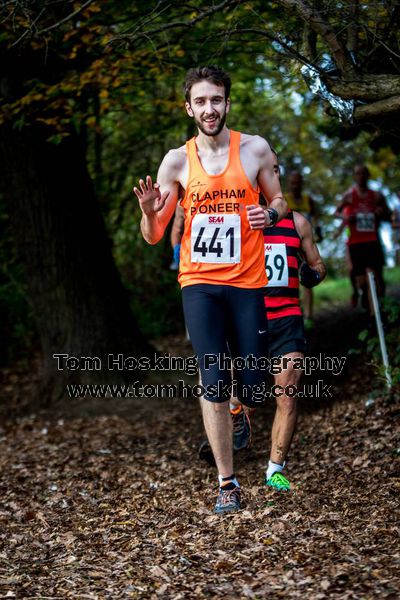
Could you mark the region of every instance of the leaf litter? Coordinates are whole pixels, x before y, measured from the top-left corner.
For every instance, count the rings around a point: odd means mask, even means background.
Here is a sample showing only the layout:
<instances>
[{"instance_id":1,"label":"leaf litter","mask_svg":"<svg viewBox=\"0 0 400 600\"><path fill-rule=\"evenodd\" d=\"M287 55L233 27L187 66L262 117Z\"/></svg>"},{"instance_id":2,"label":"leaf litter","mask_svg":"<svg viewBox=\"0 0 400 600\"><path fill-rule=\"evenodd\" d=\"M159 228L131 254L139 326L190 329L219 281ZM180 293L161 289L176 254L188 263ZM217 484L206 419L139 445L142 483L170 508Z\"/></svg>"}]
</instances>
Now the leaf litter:
<instances>
[{"instance_id":1,"label":"leaf litter","mask_svg":"<svg viewBox=\"0 0 400 600\"><path fill-rule=\"evenodd\" d=\"M267 458L273 406L257 410L253 418L254 438L252 450L238 454L235 468L243 490L244 507L240 513L221 516L212 514L217 490L215 471L197 459L197 450L204 436L196 400L120 400L89 406L74 404L61 410L51 410L7 420L0 429L0 593L3 598L78 598L96 600L107 598L285 598L336 599L398 598L399 584L398 520L399 474L397 462L399 445L394 416L398 413L398 395L391 398L377 395L372 408L364 406L370 390L363 369L350 371L340 385L335 401L303 406L286 473L294 486L291 494L280 494L262 484Z\"/></svg>"}]
</instances>

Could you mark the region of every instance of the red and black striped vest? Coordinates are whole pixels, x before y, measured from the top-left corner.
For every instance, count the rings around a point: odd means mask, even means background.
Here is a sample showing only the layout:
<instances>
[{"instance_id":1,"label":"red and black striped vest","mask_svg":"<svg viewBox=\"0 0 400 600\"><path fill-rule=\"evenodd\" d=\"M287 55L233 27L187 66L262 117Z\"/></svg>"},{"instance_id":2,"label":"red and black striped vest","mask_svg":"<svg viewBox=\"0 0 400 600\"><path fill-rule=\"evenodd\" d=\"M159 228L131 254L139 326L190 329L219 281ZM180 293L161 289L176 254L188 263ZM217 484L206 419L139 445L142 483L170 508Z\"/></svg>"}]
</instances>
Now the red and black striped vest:
<instances>
[{"instance_id":1,"label":"red and black striped vest","mask_svg":"<svg viewBox=\"0 0 400 600\"><path fill-rule=\"evenodd\" d=\"M264 243L266 251L266 267L269 272L270 278L274 285L267 285L264 291L264 300L268 319L280 318L290 316L302 316L299 299L299 268L301 260L299 254L301 243L301 239L295 227L293 213L290 209L287 216L283 219L275 226L264 230ZM279 285L279 276L272 279L268 266L267 251L271 249L271 244L285 244L288 278L288 285L282 286ZM281 265L281 259L277 263L279 268ZM273 263L269 268L274 268Z\"/></svg>"}]
</instances>

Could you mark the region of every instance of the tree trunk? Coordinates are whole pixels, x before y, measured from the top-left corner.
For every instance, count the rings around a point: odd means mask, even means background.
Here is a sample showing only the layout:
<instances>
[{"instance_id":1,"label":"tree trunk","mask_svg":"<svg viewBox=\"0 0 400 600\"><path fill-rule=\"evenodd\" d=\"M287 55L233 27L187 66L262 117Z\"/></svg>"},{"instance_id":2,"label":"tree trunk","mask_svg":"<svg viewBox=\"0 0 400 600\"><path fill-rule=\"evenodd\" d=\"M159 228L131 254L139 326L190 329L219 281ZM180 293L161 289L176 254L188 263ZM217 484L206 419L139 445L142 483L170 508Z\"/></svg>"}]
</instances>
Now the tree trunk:
<instances>
[{"instance_id":1,"label":"tree trunk","mask_svg":"<svg viewBox=\"0 0 400 600\"><path fill-rule=\"evenodd\" d=\"M18 255L25 269L27 297L35 316L43 351L42 387L38 401L42 404L66 398L66 383L117 383L128 376L131 382L136 373L108 369L108 355L140 356L151 352L151 348L143 338L130 311L128 299L112 257L111 246L87 170L85 158L79 139L73 134L57 145L46 142L47 129L43 127L25 128L19 132L3 125L0 129L0 161L3 171L1 178L3 191L8 204ZM67 369L64 359L56 360L53 354L64 354L75 357L99 357L94 366L102 365L100 370L84 368L90 365L81 360L79 369ZM69 366L76 367L77 363L70 361Z\"/></svg>"}]
</instances>

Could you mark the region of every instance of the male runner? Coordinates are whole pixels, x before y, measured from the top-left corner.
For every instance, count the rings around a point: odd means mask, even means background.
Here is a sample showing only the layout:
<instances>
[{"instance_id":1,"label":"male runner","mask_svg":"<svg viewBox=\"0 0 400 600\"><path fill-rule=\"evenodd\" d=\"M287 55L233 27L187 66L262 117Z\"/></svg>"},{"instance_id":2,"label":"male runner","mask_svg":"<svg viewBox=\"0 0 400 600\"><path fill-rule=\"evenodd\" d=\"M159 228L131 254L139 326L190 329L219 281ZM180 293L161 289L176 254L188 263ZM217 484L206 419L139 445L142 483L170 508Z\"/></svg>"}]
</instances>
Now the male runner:
<instances>
[{"instance_id":1,"label":"male runner","mask_svg":"<svg viewBox=\"0 0 400 600\"><path fill-rule=\"evenodd\" d=\"M288 203L288 207L292 210L301 213L313 226L317 242L322 241L322 233L321 226L319 225L317 209L315 202L311 196L303 192L303 177L301 173L295 170L289 174L289 190L285 197ZM303 294L304 316L307 327L311 327L313 315L313 293L311 289L304 289Z\"/></svg>"},{"instance_id":2,"label":"male runner","mask_svg":"<svg viewBox=\"0 0 400 600\"><path fill-rule=\"evenodd\" d=\"M232 416L233 434L233 449L234 451L248 448L251 442L251 428L248 413L243 410L241 404L237 405L230 404L230 411ZM184 230L184 212L182 207L178 204L175 212L170 239L173 251L174 263L173 261L174 268L179 269L181 242ZM205 440L199 449L199 457L207 461L210 465L215 466L214 458L208 440Z\"/></svg>"},{"instance_id":3,"label":"male runner","mask_svg":"<svg viewBox=\"0 0 400 600\"><path fill-rule=\"evenodd\" d=\"M306 346L302 313L299 300L299 281L307 290L317 285L326 277L326 269L313 238L312 226L300 213L289 211L287 215L277 226L264 230L265 261L269 283L264 292L268 326L269 358L275 361L281 359L279 363L274 364L274 371L281 371L274 375L274 385L280 387L276 395L276 411L272 428L272 439L270 457L266 474L266 484L281 491L290 491L290 483L282 474L297 421L297 395L288 395L283 391L289 386L297 386L302 375L302 370L294 367L296 359L303 359ZM251 439L251 425L248 413L237 399L231 398L231 410L234 429L234 445L236 449L247 448ZM199 457L212 464L213 458L208 445L204 442L200 448Z\"/></svg>"},{"instance_id":4,"label":"male runner","mask_svg":"<svg viewBox=\"0 0 400 600\"><path fill-rule=\"evenodd\" d=\"M280 366L281 372L274 376L274 384L280 386L282 390L292 385L297 387L303 371L294 368L293 361L297 358L304 358L305 342L303 319L299 299L299 281L308 290L319 284L326 275L326 270L313 237L312 227L306 218L297 212L289 211L285 219L281 220L277 226L264 231L264 238L267 274L269 281L265 291L265 305L268 319L269 335L269 359L281 358ZM272 429L272 441L270 458L266 474L266 484L280 490L289 491L290 483L282 474L297 421L297 400L295 395L289 396L280 391L276 395L276 412ZM300 268L301 259L304 261Z\"/></svg>"},{"instance_id":5,"label":"male runner","mask_svg":"<svg viewBox=\"0 0 400 600\"><path fill-rule=\"evenodd\" d=\"M335 216L343 219L344 223L348 225L349 231L348 245L353 274L356 279L357 288L362 290L363 296L367 298L371 317L373 313L373 307L367 282L366 269L370 269L374 272L378 296L384 296L384 285L383 274L384 258L382 246L378 234L379 221L390 220L391 212L383 195L368 188L369 170L364 164L357 164L354 169L354 175L355 185L346 191L335 212Z\"/></svg>"},{"instance_id":6,"label":"male runner","mask_svg":"<svg viewBox=\"0 0 400 600\"><path fill-rule=\"evenodd\" d=\"M142 213L141 229L145 240L152 244L159 242L175 210L180 186L186 192L181 202L185 215L185 227L181 245L179 279L182 289L185 319L194 350L197 355L205 394L201 401L205 428L216 461L220 486L215 511L224 512L240 509L240 488L233 471L232 422L229 411L231 372L222 362L228 344L233 358L240 357L246 360L251 354L256 360L265 354L267 324L263 307L263 288L267 282L264 266L263 229L274 224L286 215L287 207L280 188L279 177L274 171L274 158L268 143L260 137L243 134L228 129L225 122L230 109L230 78L224 71L214 65L190 70L187 74L185 84L186 111L198 127L198 135L179 148L168 152L162 162L154 186L150 175L139 181L140 188L134 188ZM250 369L248 363L238 374L238 395L243 404L254 405L260 400L265 376L260 369ZM259 188L270 203L266 209L259 205Z\"/></svg>"}]
</instances>

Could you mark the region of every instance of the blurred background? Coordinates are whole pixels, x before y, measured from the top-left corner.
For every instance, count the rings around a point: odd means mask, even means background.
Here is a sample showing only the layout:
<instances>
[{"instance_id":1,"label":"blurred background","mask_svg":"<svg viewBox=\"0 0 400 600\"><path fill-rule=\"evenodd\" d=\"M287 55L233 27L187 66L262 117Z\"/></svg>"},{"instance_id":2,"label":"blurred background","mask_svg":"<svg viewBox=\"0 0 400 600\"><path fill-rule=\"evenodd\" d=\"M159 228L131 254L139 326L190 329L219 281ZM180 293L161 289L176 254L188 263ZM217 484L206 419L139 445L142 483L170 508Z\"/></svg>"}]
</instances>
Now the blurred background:
<instances>
[{"instance_id":1,"label":"blurred background","mask_svg":"<svg viewBox=\"0 0 400 600\"><path fill-rule=\"evenodd\" d=\"M0 44L0 162L1 166L0 201L0 365L8 374L19 361L40 374L40 403L59 399L70 374L56 371L53 353L67 353L76 356L100 356L119 351L129 356L149 353L154 340L185 332L176 272L169 269L173 256L168 233L156 247L144 243L139 227L141 213L131 190L140 176L155 175L166 150L180 146L195 132L184 110L182 86L186 69L201 64L217 63L229 72L233 80L229 127L267 138L279 157L284 192L290 170L302 172L305 190L317 202L324 239L318 246L328 268L329 280L316 291L316 310L336 302L349 303L351 292L345 258L345 233L333 239L340 222L332 217L338 201L351 184L354 164L365 163L371 172L371 187L384 193L390 208L399 210L400 92L398 28L400 8L397 2L301 2L283 0L275 2L228 0L217 2L120 2L14 1L2 2ZM386 254L386 277L391 285L400 286L392 224L387 222L380 228ZM99 373L72 372L73 381L99 381Z\"/></svg>"}]
</instances>

